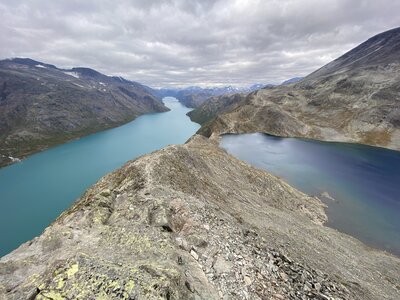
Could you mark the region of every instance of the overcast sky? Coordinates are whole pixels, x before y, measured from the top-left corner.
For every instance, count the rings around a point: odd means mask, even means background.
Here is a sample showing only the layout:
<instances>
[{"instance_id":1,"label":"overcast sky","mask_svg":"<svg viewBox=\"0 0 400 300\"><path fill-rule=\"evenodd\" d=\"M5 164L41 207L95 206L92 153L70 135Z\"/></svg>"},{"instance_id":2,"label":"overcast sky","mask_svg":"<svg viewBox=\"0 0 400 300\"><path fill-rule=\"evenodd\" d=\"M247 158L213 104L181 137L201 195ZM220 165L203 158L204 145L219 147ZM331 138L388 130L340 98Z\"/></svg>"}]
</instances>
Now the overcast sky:
<instances>
[{"instance_id":1,"label":"overcast sky","mask_svg":"<svg viewBox=\"0 0 400 300\"><path fill-rule=\"evenodd\" d=\"M49 0L0 0L0 58L28 57L62 67L87 66L109 75L119 75L154 87L200 85L246 85L254 83L277 83L295 76L304 76L347 51L377 33L400 26L400 0L230 0L123 0L119 1L89 0Z\"/></svg>"}]
</instances>

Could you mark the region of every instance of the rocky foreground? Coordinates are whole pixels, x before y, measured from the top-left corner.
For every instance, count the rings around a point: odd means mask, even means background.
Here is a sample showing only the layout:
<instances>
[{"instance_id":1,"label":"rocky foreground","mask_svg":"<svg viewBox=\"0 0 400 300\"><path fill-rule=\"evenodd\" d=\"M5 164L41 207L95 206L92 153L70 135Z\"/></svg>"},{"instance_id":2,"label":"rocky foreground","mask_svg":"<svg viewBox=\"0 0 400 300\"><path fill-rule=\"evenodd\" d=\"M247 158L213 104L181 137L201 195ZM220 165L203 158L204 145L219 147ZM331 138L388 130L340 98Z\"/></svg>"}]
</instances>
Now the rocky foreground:
<instances>
[{"instance_id":1,"label":"rocky foreground","mask_svg":"<svg viewBox=\"0 0 400 300\"><path fill-rule=\"evenodd\" d=\"M211 140L195 135L186 145L171 146L129 162L122 168L104 177L84 194L70 209L65 212L38 237L20 247L0 260L0 299L364 299L400 299L400 259L389 254L369 248L353 238L321 225L326 219L323 205L320 200L297 191L276 177L248 165L229 155Z\"/></svg>"}]
</instances>

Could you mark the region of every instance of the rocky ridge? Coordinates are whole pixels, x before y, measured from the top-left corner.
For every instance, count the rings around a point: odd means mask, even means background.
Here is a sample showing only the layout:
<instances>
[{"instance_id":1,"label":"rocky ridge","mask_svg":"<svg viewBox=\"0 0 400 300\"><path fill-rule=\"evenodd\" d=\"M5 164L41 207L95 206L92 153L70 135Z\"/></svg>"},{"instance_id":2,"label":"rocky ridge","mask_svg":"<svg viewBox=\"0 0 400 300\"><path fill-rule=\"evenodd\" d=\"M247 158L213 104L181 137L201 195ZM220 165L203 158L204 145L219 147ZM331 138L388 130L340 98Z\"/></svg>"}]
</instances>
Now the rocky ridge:
<instances>
[{"instance_id":1,"label":"rocky ridge","mask_svg":"<svg viewBox=\"0 0 400 300\"><path fill-rule=\"evenodd\" d=\"M200 136L194 136L186 145L171 146L129 162L122 168L106 176L91 188L38 237L24 244L0 260L0 299L364 299L398 299L400 295L400 259L384 252L371 249L355 239L322 225L326 218L322 202L317 198L308 196L294 189L278 178L234 158L218 147L217 143Z\"/></svg>"},{"instance_id":2,"label":"rocky ridge","mask_svg":"<svg viewBox=\"0 0 400 300\"><path fill-rule=\"evenodd\" d=\"M283 85L274 88L262 89L248 95L237 95L235 101L226 101L223 97L208 101L190 113L191 119L203 125L199 132L206 136L218 136L224 133L237 133L262 132L279 136L303 137L331 141L352 142L384 147L400 151L400 28L396 28L373 37L352 50L303 79L295 84Z\"/></svg>"}]
</instances>

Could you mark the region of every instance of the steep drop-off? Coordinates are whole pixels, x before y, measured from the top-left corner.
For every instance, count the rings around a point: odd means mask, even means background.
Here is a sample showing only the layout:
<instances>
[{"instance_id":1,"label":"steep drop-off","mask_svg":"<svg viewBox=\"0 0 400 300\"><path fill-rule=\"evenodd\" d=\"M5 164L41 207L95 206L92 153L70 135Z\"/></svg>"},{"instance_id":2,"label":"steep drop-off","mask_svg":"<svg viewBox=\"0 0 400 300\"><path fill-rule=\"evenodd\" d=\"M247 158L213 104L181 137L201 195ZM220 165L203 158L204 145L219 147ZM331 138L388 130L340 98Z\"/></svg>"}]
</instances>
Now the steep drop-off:
<instances>
[{"instance_id":1,"label":"steep drop-off","mask_svg":"<svg viewBox=\"0 0 400 300\"><path fill-rule=\"evenodd\" d=\"M9 157L23 157L57 144L101 130L117 126L132 120L139 115L150 112L160 112L168 110L159 99L149 93L147 88L137 83L126 80L120 77L109 77L89 68L75 68L68 70L59 69L54 66L27 59L0 60L0 167L12 162Z\"/></svg>"},{"instance_id":2,"label":"steep drop-off","mask_svg":"<svg viewBox=\"0 0 400 300\"><path fill-rule=\"evenodd\" d=\"M298 83L260 90L246 96L239 96L233 101L226 102L224 97L208 101L189 114L192 120L199 122L204 125L199 132L207 136L226 133L263 132L275 135L304 137L332 141L354 142L400 150L400 28L396 28L373 37L339 58L306 77Z\"/></svg>"},{"instance_id":3,"label":"steep drop-off","mask_svg":"<svg viewBox=\"0 0 400 300\"><path fill-rule=\"evenodd\" d=\"M253 168L229 155L212 141L200 136L194 136L186 145L171 146L127 163L124 167L103 178L38 237L0 259L0 299L255 299L400 299L400 259L380 251L372 250L355 239L322 225L326 218L321 202L294 189L279 179L265 172Z\"/></svg>"}]
</instances>

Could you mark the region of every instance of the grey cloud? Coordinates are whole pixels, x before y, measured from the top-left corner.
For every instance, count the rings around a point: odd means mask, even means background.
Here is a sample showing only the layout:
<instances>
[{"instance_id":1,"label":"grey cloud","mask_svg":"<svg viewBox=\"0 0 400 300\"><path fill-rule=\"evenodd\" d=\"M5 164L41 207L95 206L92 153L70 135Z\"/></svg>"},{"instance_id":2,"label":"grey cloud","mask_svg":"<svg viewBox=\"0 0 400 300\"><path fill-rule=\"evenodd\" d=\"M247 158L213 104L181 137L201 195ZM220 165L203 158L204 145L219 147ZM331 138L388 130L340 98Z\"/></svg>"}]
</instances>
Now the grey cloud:
<instances>
[{"instance_id":1,"label":"grey cloud","mask_svg":"<svg viewBox=\"0 0 400 300\"><path fill-rule=\"evenodd\" d=\"M0 0L0 57L29 57L63 67L88 66L107 74L120 75L152 86L219 85L226 84L245 85L257 82L268 83L277 83L294 76L304 76L375 34L395 27L400 26L400 1L394 0L302 0L242 0L161 0L157 1L139 0L134 1L124 0L117 1L95 0L78 1Z\"/></svg>"}]
</instances>

